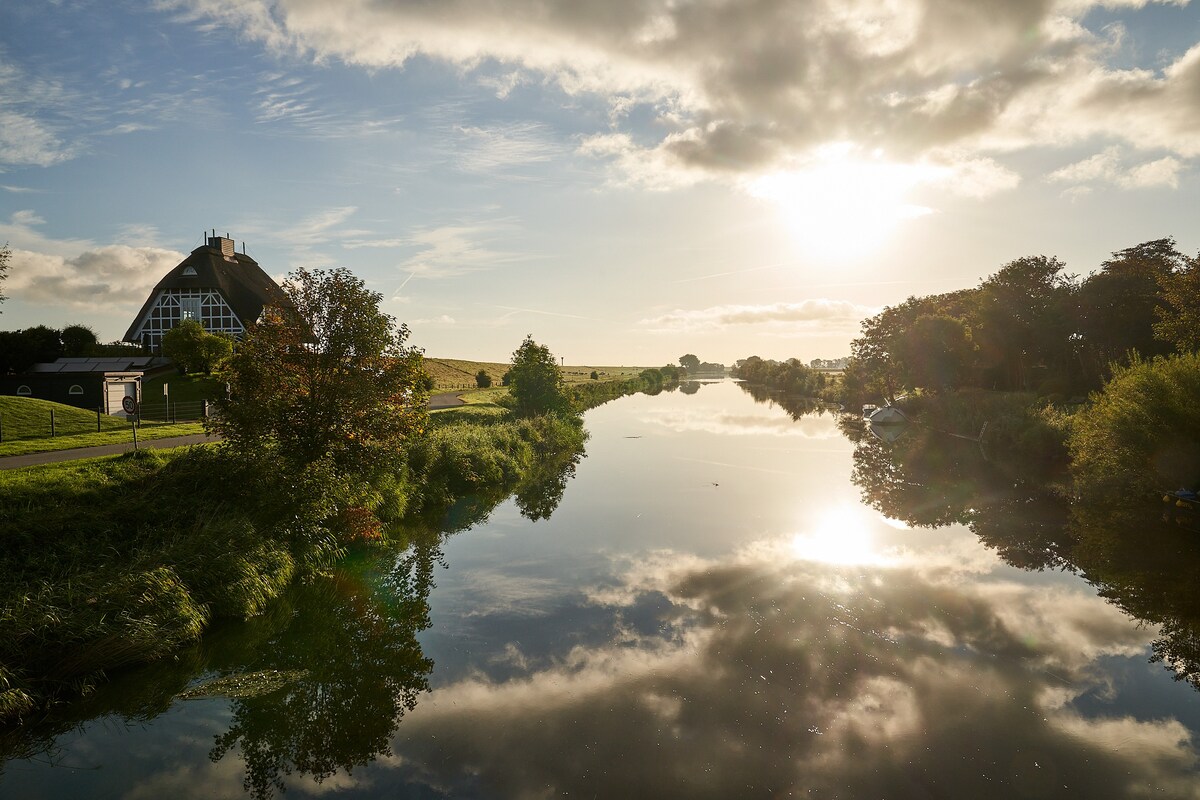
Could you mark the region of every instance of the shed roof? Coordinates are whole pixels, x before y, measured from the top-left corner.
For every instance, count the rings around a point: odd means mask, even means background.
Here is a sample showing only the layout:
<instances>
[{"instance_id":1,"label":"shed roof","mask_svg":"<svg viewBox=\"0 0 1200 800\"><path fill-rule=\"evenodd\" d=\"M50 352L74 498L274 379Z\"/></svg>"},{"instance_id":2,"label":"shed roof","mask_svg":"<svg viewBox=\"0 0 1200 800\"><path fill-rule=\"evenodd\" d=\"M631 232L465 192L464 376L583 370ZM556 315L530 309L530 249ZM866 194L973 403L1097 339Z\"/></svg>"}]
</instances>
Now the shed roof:
<instances>
[{"instance_id":1,"label":"shed roof","mask_svg":"<svg viewBox=\"0 0 1200 800\"><path fill-rule=\"evenodd\" d=\"M52 362L32 364L27 372L42 374L82 373L100 373L143 372L156 370L171 366L171 359L141 354L134 354L129 356L115 357L64 357Z\"/></svg>"},{"instance_id":2,"label":"shed roof","mask_svg":"<svg viewBox=\"0 0 1200 800\"><path fill-rule=\"evenodd\" d=\"M254 259L243 253L232 252L231 242L224 240L228 245L223 251L221 238L211 238L206 245L197 248L157 283L124 336L125 341L137 342L136 336L158 293L165 289L218 289L243 324L248 324L257 320L265 305L285 305L289 303L287 296L279 286L258 264Z\"/></svg>"}]
</instances>

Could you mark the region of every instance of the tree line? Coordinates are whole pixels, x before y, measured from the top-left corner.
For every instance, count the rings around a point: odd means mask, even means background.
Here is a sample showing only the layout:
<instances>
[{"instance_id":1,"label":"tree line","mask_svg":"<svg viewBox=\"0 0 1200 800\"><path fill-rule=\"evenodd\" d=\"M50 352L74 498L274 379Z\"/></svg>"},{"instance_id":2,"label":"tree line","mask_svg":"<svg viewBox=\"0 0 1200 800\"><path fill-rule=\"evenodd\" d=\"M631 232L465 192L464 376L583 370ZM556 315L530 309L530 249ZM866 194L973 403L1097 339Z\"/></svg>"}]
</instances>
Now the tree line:
<instances>
[{"instance_id":1,"label":"tree line","mask_svg":"<svg viewBox=\"0 0 1200 800\"><path fill-rule=\"evenodd\" d=\"M1083 280L1068 274L1064 262L1041 254L1012 261L971 289L908 299L864 321L845 371L846 400L893 399L905 391L919 388L934 392L968 388L1031 392L1064 399L1098 389L1112 374L1114 366L1130 365L1136 354L1146 358L1195 350L1200 344L1200 260L1180 253L1173 238L1160 238L1115 252Z\"/></svg>"}]
</instances>

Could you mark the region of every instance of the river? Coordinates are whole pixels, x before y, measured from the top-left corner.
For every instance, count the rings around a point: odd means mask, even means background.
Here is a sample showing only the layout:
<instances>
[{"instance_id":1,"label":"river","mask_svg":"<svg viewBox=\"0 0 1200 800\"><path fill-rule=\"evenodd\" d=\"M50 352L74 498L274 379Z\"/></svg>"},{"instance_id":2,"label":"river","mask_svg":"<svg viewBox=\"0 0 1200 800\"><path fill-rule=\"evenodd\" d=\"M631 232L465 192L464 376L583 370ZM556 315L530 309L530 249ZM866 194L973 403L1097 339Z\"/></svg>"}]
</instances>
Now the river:
<instances>
[{"instance_id":1,"label":"river","mask_svg":"<svg viewBox=\"0 0 1200 800\"><path fill-rule=\"evenodd\" d=\"M907 433L892 444L804 406L754 397L731 381L621 399L587 413L587 455L538 498L506 501L453 533L423 531L405 554L359 554L333 575L298 586L260 618L221 627L170 661L123 673L56 717L5 739L0 798L414 797L495 798L583 797L1052 798L1200 797L1199 599L1195 583L1200 523L1173 514L1124 516L1072 508L996 470L974 444Z\"/></svg>"}]
</instances>

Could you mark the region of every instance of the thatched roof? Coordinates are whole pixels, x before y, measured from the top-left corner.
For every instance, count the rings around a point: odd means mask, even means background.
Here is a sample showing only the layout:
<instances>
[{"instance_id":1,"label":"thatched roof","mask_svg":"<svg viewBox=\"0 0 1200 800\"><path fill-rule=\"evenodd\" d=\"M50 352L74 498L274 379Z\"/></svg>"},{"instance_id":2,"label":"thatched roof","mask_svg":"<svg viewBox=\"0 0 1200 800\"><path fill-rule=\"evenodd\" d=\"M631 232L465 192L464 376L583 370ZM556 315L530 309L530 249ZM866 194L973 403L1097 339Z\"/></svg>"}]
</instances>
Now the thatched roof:
<instances>
[{"instance_id":1,"label":"thatched roof","mask_svg":"<svg viewBox=\"0 0 1200 800\"><path fill-rule=\"evenodd\" d=\"M197 248L159 281L143 305L123 339L137 344L136 336L158 293L165 289L217 289L244 325L256 322L266 304L285 305L289 303L286 295L276 282L249 255L235 252L231 240L220 237L208 238L208 244Z\"/></svg>"}]
</instances>

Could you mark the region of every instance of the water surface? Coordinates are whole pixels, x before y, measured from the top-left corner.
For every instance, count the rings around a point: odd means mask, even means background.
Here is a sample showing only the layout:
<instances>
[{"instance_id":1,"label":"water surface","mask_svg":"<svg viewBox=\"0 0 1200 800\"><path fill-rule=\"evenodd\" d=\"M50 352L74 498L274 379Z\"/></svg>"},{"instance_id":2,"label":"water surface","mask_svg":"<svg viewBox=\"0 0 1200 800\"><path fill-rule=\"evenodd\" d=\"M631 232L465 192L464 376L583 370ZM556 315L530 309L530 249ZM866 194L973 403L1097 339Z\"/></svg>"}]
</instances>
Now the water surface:
<instances>
[{"instance_id":1,"label":"water surface","mask_svg":"<svg viewBox=\"0 0 1200 800\"><path fill-rule=\"evenodd\" d=\"M128 673L29 737L11 740L0 786L3 797L582 797L1061 798L1200 797L1197 599L1193 578L1199 541L1190 521L1073 510L998 472L974 447L934 442L912 432L889 444L801 405L758 402L734 383L714 383L678 392L622 399L588 413L589 447L560 498L500 504L486 520L453 535L424 534L409 553L357 558L334 576L299 587L259 619L223 627L173 661Z\"/></svg>"}]
</instances>

